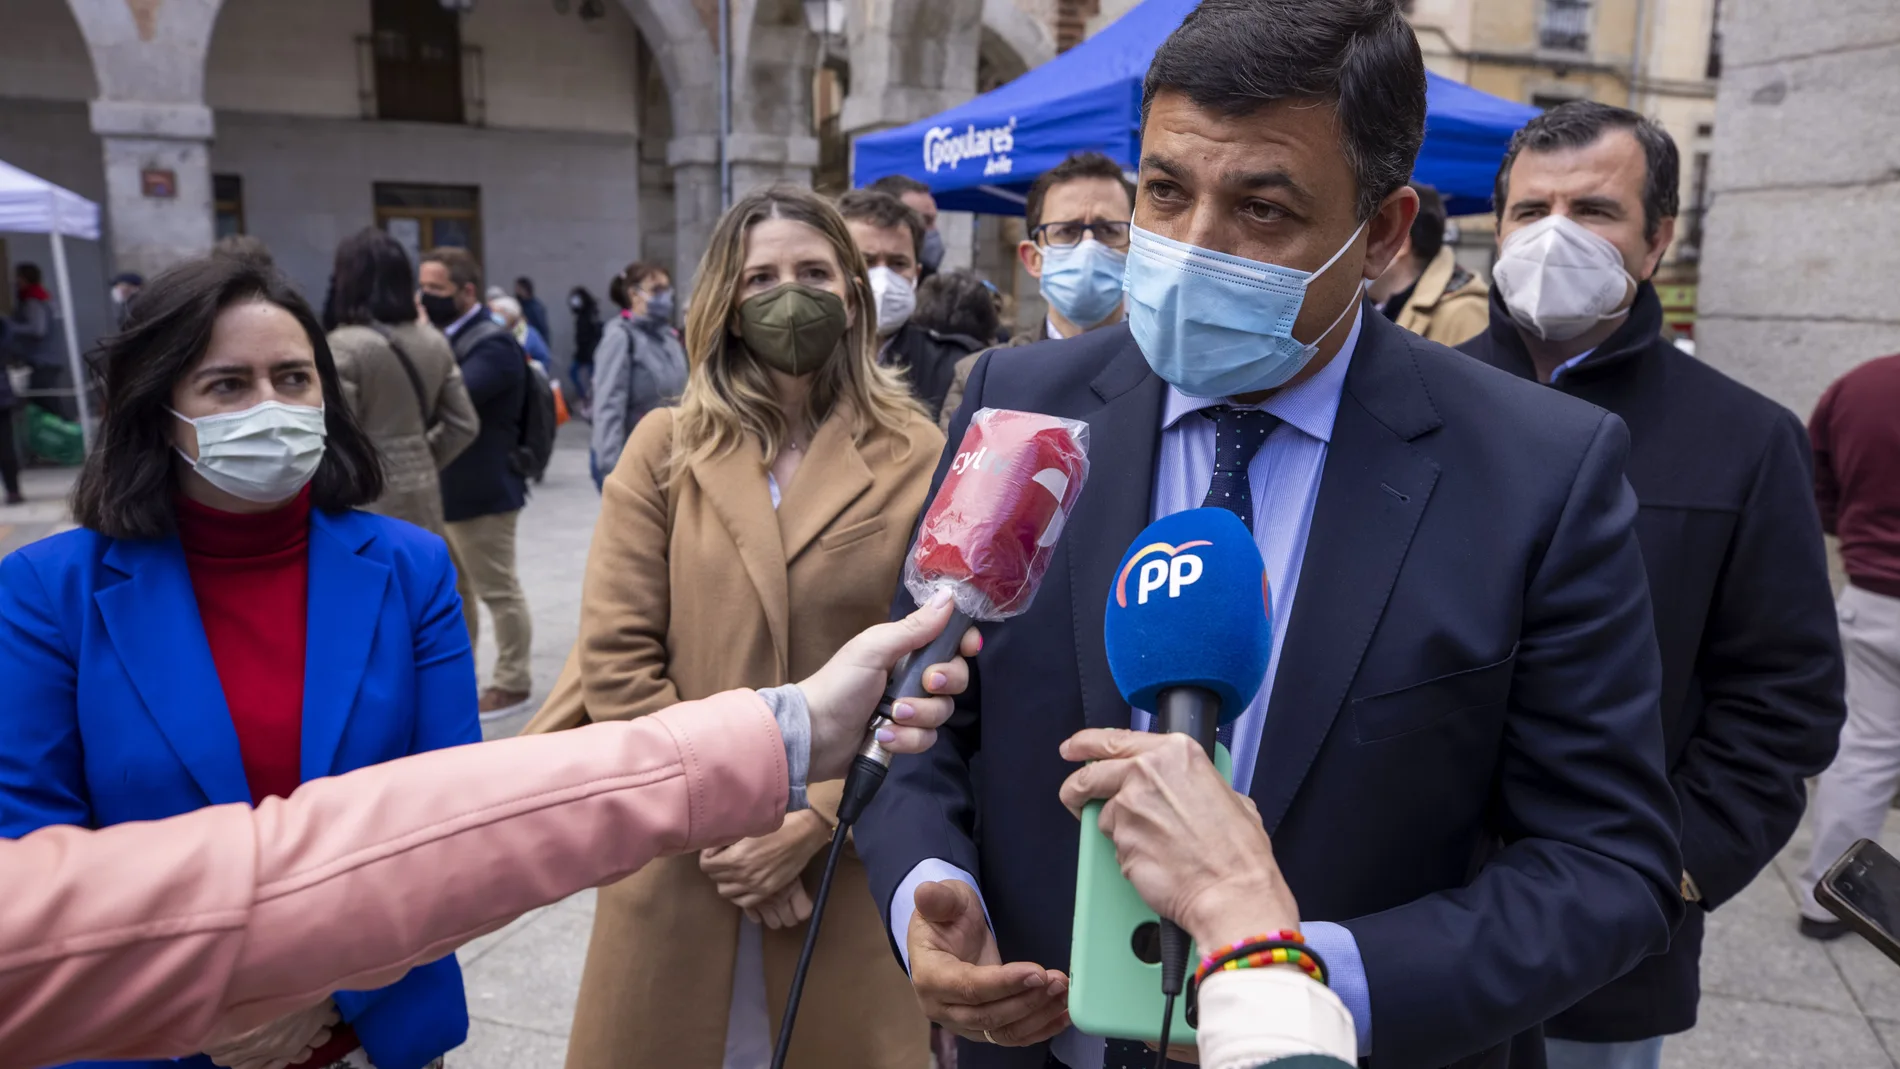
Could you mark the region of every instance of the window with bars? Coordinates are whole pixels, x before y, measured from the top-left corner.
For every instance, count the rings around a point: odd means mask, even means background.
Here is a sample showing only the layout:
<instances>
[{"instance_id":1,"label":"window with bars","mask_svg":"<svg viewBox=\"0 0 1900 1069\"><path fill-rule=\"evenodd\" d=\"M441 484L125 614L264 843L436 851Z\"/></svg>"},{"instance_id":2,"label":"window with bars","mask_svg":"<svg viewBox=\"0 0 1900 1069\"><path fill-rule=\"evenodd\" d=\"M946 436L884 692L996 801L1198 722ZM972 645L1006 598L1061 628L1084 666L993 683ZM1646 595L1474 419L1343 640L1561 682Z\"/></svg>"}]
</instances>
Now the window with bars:
<instances>
[{"instance_id":1,"label":"window with bars","mask_svg":"<svg viewBox=\"0 0 1900 1069\"><path fill-rule=\"evenodd\" d=\"M459 16L435 0L371 0L374 85L378 118L385 120L454 123L464 123L463 52L459 36Z\"/></svg>"},{"instance_id":2,"label":"window with bars","mask_svg":"<svg viewBox=\"0 0 1900 1069\"><path fill-rule=\"evenodd\" d=\"M1539 46L1544 49L1574 52L1588 52L1590 47L1591 0L1543 0L1542 12L1539 27Z\"/></svg>"}]
</instances>

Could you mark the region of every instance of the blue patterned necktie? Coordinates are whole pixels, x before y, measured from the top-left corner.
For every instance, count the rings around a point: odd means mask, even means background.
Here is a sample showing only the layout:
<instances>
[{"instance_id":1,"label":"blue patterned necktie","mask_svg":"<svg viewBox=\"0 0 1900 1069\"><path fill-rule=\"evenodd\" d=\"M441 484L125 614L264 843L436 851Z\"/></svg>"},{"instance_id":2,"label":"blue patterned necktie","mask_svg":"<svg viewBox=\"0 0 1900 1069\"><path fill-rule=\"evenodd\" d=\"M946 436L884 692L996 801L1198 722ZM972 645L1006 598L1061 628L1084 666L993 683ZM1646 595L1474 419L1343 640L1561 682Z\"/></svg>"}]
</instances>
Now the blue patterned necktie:
<instances>
[{"instance_id":1,"label":"blue patterned necktie","mask_svg":"<svg viewBox=\"0 0 1900 1069\"><path fill-rule=\"evenodd\" d=\"M1224 405L1202 410L1201 415L1211 421L1215 428L1215 460L1213 473L1203 507L1225 508L1237 516L1251 533L1253 529L1253 502L1248 472L1252 461L1280 421L1278 417L1264 411L1239 409ZM1142 1042L1109 1038L1105 1043L1104 1069L1153 1069L1156 1055ZM1232 722L1220 724L1216 740L1232 750ZM1168 1066L1189 1069L1185 1064L1170 1060Z\"/></svg>"}]
</instances>

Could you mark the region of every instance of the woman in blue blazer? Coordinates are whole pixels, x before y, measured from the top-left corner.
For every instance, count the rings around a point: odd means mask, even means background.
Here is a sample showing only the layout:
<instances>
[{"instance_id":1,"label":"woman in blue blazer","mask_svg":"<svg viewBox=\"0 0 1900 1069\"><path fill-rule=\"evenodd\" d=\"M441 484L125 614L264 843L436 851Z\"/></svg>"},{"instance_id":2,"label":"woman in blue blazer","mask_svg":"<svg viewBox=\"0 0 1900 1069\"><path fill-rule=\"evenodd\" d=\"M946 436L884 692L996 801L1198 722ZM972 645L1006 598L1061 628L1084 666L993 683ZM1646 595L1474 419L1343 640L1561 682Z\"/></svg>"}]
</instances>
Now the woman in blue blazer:
<instances>
[{"instance_id":1,"label":"woman in blue blazer","mask_svg":"<svg viewBox=\"0 0 1900 1069\"><path fill-rule=\"evenodd\" d=\"M302 781L480 738L474 667L448 554L441 540L407 524L353 509L381 494L382 477L375 449L349 416L323 333L307 305L281 276L227 260L205 259L180 266L148 285L105 354L106 407L96 444L73 496L78 529L20 549L0 563L0 837L15 837L47 824L104 826L288 793ZM302 1059L305 1069L366 1058L378 1069L421 1069L466 1039L467 1019L461 975L453 956L416 969L380 991L336 991L328 1001L183 1064L248 1069ZM310 918L311 924L349 924L337 918Z\"/></svg>"}]
</instances>

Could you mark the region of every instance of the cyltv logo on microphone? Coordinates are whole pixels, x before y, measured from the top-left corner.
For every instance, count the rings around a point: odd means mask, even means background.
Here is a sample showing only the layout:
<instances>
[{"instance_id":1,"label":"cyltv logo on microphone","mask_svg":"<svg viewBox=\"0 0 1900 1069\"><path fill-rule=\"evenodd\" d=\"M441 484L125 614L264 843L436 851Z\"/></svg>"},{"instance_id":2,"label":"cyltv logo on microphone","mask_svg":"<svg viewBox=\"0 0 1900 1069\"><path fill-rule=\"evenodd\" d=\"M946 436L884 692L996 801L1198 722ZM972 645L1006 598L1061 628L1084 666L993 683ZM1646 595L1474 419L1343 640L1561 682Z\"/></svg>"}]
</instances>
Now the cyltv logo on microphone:
<instances>
[{"instance_id":1,"label":"cyltv logo on microphone","mask_svg":"<svg viewBox=\"0 0 1900 1069\"><path fill-rule=\"evenodd\" d=\"M1212 546L1211 540L1193 540L1177 546L1159 542L1145 546L1130 557L1117 579L1116 600L1119 607L1127 608L1127 580L1139 565L1137 580L1137 604L1146 605L1151 595L1165 587L1169 598L1179 598L1182 590L1198 581L1204 573L1204 563L1201 557L1186 551L1196 548Z\"/></svg>"}]
</instances>

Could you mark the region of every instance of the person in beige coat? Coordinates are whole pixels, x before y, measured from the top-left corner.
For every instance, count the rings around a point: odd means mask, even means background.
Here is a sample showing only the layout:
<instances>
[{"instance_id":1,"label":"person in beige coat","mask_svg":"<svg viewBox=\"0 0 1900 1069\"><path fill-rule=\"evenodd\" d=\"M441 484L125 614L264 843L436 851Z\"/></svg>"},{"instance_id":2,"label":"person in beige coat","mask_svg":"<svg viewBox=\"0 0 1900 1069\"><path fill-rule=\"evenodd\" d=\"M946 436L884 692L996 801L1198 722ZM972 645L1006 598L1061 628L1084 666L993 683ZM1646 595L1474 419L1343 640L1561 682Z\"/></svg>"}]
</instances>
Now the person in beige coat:
<instances>
[{"instance_id":1,"label":"person in beige coat","mask_svg":"<svg viewBox=\"0 0 1900 1069\"><path fill-rule=\"evenodd\" d=\"M1484 281L1457 262L1453 248L1445 244L1447 218L1441 196L1430 186L1412 183L1420 205L1406 241L1385 272L1369 287L1368 296L1383 314L1408 331L1446 346L1457 346L1484 332L1490 323L1488 288Z\"/></svg>"},{"instance_id":2,"label":"person in beige coat","mask_svg":"<svg viewBox=\"0 0 1900 1069\"><path fill-rule=\"evenodd\" d=\"M885 618L943 438L894 374L876 367L874 305L863 261L835 209L808 190L777 188L746 197L720 220L698 272L685 330L692 370L679 408L654 410L639 423L603 487L602 507L587 565L579 639L561 680L529 732L637 716L736 687L771 687L809 674L858 631ZM759 1069L767 1063L799 951L842 784L813 785L810 809L771 834L657 864L601 892L567 1056L568 1069L663 1065L683 1069ZM841 865L805 994L789 1064L796 1069L926 1069L929 1029L894 958L860 863L849 854Z\"/></svg>"},{"instance_id":3,"label":"person in beige coat","mask_svg":"<svg viewBox=\"0 0 1900 1069\"><path fill-rule=\"evenodd\" d=\"M344 400L384 457L385 493L365 510L403 519L443 537L445 529L438 473L473 443L481 426L450 346L441 333L417 315L415 274L404 249L384 232L372 226L343 241L335 259L333 302L339 326L327 336L341 380Z\"/></svg>"}]
</instances>

